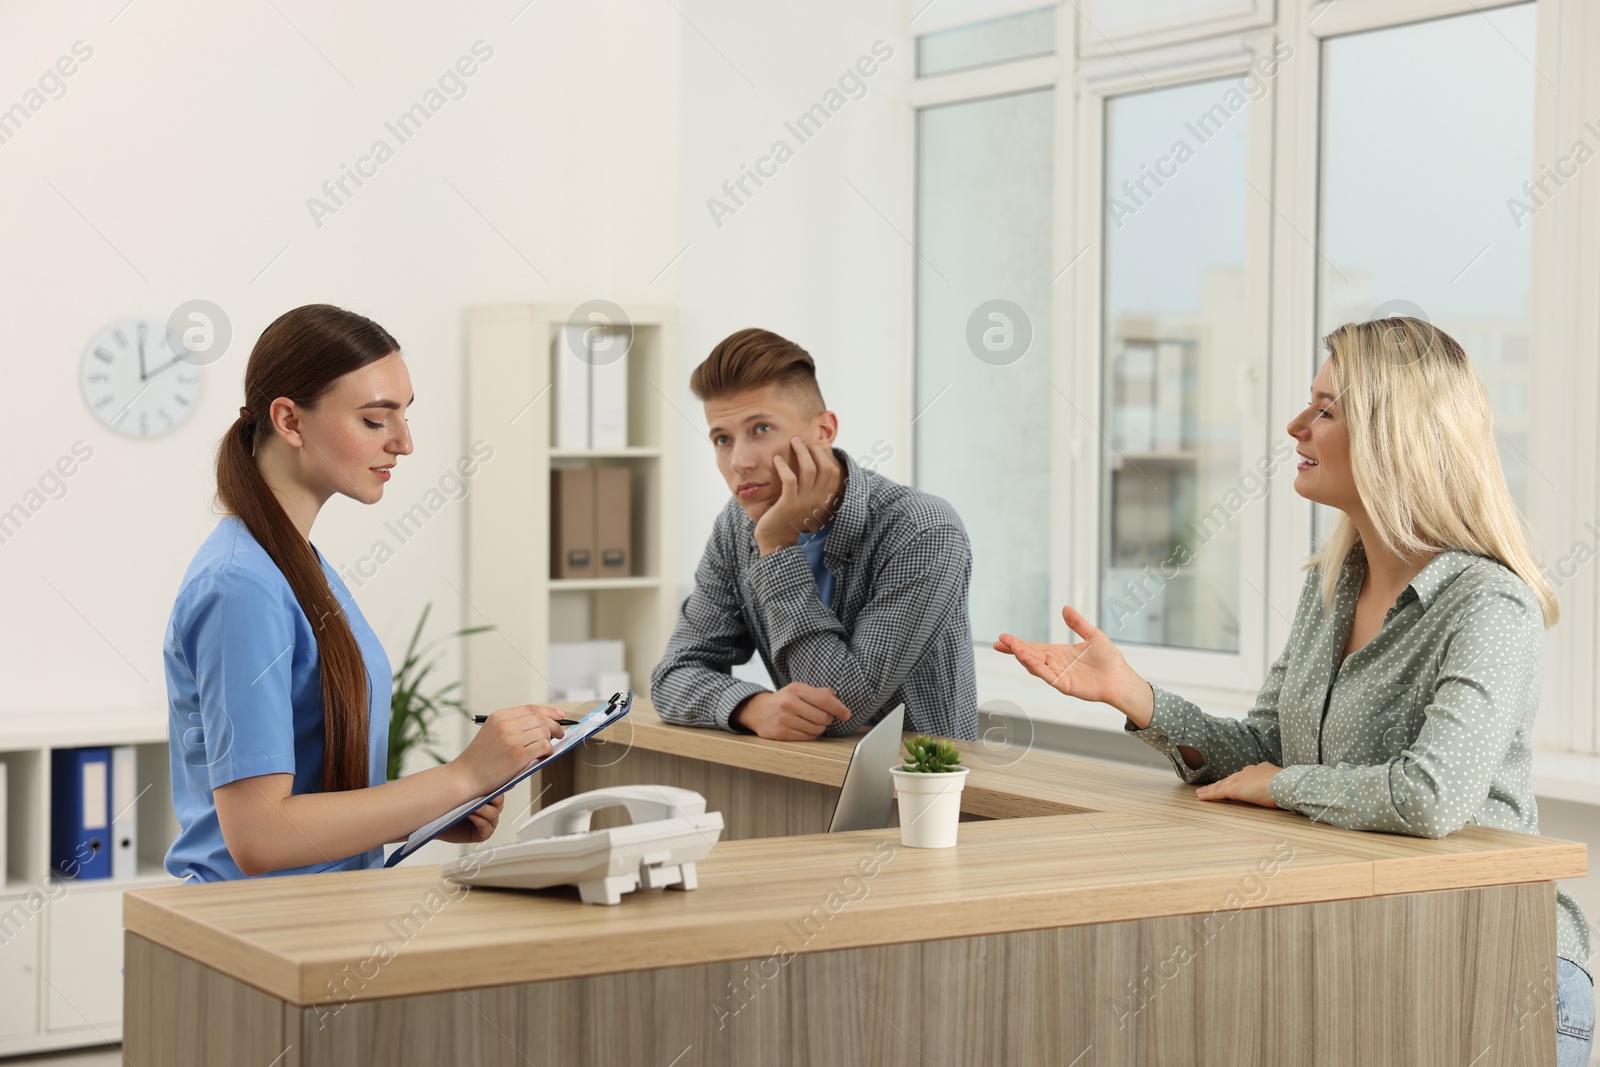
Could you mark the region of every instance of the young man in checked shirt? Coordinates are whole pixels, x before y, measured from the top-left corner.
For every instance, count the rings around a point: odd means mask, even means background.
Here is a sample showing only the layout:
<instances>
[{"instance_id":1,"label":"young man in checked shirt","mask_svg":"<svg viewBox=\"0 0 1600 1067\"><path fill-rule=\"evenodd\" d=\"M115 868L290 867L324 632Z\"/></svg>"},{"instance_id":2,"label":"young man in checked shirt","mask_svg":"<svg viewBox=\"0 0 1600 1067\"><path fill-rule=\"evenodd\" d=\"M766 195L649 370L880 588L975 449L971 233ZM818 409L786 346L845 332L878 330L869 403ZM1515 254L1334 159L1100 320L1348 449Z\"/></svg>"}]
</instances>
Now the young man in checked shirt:
<instances>
[{"instance_id":1,"label":"young man in checked shirt","mask_svg":"<svg viewBox=\"0 0 1600 1067\"><path fill-rule=\"evenodd\" d=\"M972 555L961 520L947 502L867 471L834 445L839 421L823 402L811 356L799 346L769 331L748 328L723 339L691 376L691 389L703 402L716 463L733 496L718 517L664 656L652 674L651 699L665 721L795 741L860 732L904 702L909 729L960 739L976 739L977 716L973 646L967 610ZM759 651L777 691L731 677L730 669Z\"/></svg>"}]
</instances>

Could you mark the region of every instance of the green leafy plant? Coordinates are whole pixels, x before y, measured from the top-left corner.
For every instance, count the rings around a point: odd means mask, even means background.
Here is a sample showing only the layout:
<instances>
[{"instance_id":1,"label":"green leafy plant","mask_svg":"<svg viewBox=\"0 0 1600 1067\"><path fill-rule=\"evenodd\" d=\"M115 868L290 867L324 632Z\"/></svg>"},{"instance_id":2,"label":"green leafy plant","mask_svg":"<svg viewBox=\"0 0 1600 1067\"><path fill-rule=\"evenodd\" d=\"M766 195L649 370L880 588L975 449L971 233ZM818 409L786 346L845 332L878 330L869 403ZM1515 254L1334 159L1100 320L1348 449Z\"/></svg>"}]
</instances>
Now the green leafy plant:
<instances>
[{"instance_id":1,"label":"green leafy plant","mask_svg":"<svg viewBox=\"0 0 1600 1067\"><path fill-rule=\"evenodd\" d=\"M449 639L468 636L494 629L487 625L462 629L431 641L419 649L418 644L431 608L430 602L424 608L409 643L402 664L394 671L388 744L387 773L389 782L398 779L407 756L413 748L420 748L441 764L446 758L435 750L433 729L441 712L450 709L464 716L471 716L461 700L450 695L461 686L459 679L427 692L423 685L438 663L437 646Z\"/></svg>"},{"instance_id":2,"label":"green leafy plant","mask_svg":"<svg viewBox=\"0 0 1600 1067\"><path fill-rule=\"evenodd\" d=\"M918 735L915 739L904 740L904 746L909 756L899 769L910 772L937 773L952 773L960 769L960 755L954 744L947 740Z\"/></svg>"}]
</instances>

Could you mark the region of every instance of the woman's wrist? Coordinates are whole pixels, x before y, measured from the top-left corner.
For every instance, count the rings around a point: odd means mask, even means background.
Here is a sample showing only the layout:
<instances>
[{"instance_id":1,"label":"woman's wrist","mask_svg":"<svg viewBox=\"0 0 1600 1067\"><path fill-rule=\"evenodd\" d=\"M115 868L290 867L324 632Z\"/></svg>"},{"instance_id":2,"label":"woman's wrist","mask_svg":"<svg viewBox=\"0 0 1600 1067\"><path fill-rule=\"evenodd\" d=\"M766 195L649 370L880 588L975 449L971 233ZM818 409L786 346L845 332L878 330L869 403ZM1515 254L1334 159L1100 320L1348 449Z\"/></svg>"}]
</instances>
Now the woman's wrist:
<instances>
[{"instance_id":1,"label":"woman's wrist","mask_svg":"<svg viewBox=\"0 0 1600 1067\"><path fill-rule=\"evenodd\" d=\"M1130 668L1121 687L1121 693L1118 700L1114 706L1125 715L1136 728L1142 730L1148 728L1153 720L1154 704L1153 687Z\"/></svg>"},{"instance_id":2,"label":"woman's wrist","mask_svg":"<svg viewBox=\"0 0 1600 1067\"><path fill-rule=\"evenodd\" d=\"M484 790L466 761L464 753L436 768L441 772L447 772L449 776L449 791L452 797L452 805L459 804L483 794Z\"/></svg>"}]
</instances>

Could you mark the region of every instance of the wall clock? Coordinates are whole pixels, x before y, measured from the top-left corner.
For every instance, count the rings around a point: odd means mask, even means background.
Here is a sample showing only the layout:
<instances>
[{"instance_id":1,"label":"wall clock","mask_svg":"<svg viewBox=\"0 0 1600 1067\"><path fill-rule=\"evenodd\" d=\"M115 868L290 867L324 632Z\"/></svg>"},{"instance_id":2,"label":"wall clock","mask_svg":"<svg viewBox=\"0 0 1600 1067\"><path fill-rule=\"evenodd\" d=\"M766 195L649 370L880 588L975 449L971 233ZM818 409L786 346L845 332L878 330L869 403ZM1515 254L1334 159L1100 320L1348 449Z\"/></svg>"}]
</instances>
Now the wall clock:
<instances>
[{"instance_id":1,"label":"wall clock","mask_svg":"<svg viewBox=\"0 0 1600 1067\"><path fill-rule=\"evenodd\" d=\"M115 322L90 341L82 360L81 387L90 410L108 427L129 437L154 439L175 429L187 419L197 404L202 381L199 367L169 345L167 324L154 319L133 317Z\"/></svg>"}]
</instances>

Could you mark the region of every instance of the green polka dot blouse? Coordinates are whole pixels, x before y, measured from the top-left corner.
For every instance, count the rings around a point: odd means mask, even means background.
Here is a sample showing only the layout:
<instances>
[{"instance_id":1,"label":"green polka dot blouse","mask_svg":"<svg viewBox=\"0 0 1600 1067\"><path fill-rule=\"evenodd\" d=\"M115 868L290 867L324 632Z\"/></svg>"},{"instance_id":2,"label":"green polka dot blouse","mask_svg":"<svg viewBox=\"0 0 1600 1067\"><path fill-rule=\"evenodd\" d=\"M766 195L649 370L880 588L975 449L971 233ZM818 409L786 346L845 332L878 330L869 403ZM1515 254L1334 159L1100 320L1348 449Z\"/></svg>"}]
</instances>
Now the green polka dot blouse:
<instances>
[{"instance_id":1,"label":"green polka dot blouse","mask_svg":"<svg viewBox=\"0 0 1600 1067\"><path fill-rule=\"evenodd\" d=\"M1198 784L1218 780L1252 764L1269 762L1285 768L1272 779L1270 794L1276 805L1342 828L1438 838L1469 824L1538 833L1537 806L1530 782L1532 728L1539 701L1544 631L1539 603L1528 586L1497 561L1461 551L1443 551L1426 565L1390 608L1377 635L1341 662L1367 563L1359 544L1346 560L1331 611L1324 611L1318 567L1308 572L1287 645L1272 667L1253 708L1243 720L1211 715L1156 685L1152 724L1126 730L1168 756L1183 781ZM1558 890L1558 955L1588 969L1589 933L1584 915L1570 895ZM1177 747L1192 746L1205 758L1201 767L1189 768Z\"/></svg>"}]
</instances>

